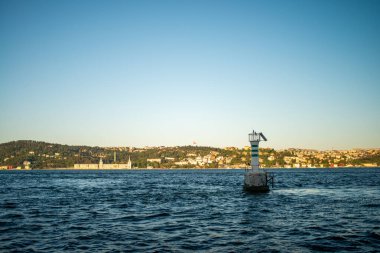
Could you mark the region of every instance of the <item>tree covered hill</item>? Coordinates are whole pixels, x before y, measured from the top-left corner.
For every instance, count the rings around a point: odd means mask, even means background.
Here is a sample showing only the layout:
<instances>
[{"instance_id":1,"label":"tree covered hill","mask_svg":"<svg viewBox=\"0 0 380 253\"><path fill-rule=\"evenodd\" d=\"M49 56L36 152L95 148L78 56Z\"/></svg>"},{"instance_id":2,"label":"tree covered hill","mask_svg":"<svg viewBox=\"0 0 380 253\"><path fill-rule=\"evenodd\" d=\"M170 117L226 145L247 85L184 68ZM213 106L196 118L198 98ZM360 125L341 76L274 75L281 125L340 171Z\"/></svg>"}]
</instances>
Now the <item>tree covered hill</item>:
<instances>
[{"instance_id":1,"label":"tree covered hill","mask_svg":"<svg viewBox=\"0 0 380 253\"><path fill-rule=\"evenodd\" d=\"M31 168L65 168L72 167L76 163L99 163L100 158L106 163L113 163L116 152L116 163L126 163L130 156L133 167L145 168L148 164L147 159L154 158L162 158L162 163L153 165L164 167L171 162L165 160L166 157L173 158L177 161L186 158L188 154L193 154L199 156L205 156L211 152L215 152L225 156L233 156L235 152L218 148L193 146L171 147L132 148L111 148L101 147L79 146L64 145L28 140L21 140L0 144L0 165L16 167L22 166L25 161L31 162Z\"/></svg>"},{"instance_id":2,"label":"tree covered hill","mask_svg":"<svg viewBox=\"0 0 380 253\"><path fill-rule=\"evenodd\" d=\"M0 166L13 167L25 167L26 163L31 169L58 168L71 168L77 163L90 163L97 164L101 158L105 164L118 163L126 163L130 157L132 163L132 167L145 168L152 166L156 168L221 168L232 167L241 168L249 166L250 160L250 148L237 149L233 147L223 148L192 146L162 147L147 147L143 148L127 147L97 147L65 145L27 140L21 140L0 144ZM380 149L362 149L344 150L340 151L334 150L322 151L303 149L294 149L276 150L269 148L260 148L260 163L262 167L284 167L288 168L311 167L377 166L380 165ZM147 159L159 159L160 162L150 161Z\"/></svg>"},{"instance_id":3,"label":"tree covered hill","mask_svg":"<svg viewBox=\"0 0 380 253\"><path fill-rule=\"evenodd\" d=\"M77 146L73 146L49 143L37 141L25 140L19 140L21 141L16 141L0 144L0 161L1 165L10 165L14 167L21 166L24 161L30 161L32 168L67 167L71 166L75 163L84 161L88 162L92 160L87 158L85 153L83 157L79 157L79 155L81 150L90 150L94 152L101 150L101 148L95 147Z\"/></svg>"}]
</instances>

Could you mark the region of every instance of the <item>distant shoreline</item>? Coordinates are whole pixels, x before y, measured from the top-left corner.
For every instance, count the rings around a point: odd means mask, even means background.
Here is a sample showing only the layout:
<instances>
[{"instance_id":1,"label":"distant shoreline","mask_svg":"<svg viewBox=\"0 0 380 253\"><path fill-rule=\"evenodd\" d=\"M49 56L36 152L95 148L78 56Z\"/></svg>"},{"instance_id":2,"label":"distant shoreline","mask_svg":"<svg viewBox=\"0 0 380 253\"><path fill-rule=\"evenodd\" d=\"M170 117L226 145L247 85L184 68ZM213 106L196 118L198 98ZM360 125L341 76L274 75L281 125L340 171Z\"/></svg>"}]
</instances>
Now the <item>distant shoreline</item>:
<instances>
[{"instance_id":1,"label":"distant shoreline","mask_svg":"<svg viewBox=\"0 0 380 253\"><path fill-rule=\"evenodd\" d=\"M124 147L111 147L107 148L79 146L72 146L33 141L17 141L0 144L0 170L13 169L59 169L63 170L82 169L128 169L132 168L151 169L157 168L170 169L184 169L188 168L197 169L203 169L213 167L219 169L244 169L250 166L251 154L251 146L246 146L242 148L230 147L221 148L197 146L159 147L146 147L142 148ZM287 169L291 167L297 168L326 167L380 167L380 149L368 149L336 151L337 150L323 151L295 149L277 150L270 148L261 148L259 163L265 169Z\"/></svg>"},{"instance_id":2,"label":"distant shoreline","mask_svg":"<svg viewBox=\"0 0 380 253\"><path fill-rule=\"evenodd\" d=\"M149 168L145 168L123 169L86 169L64 168L45 168L43 169L10 169L0 170L1 171L35 171L50 170L60 170L83 171L137 171L166 170L246 170L246 168ZM279 167L267 168L263 168L263 170L305 170L328 169L380 169L380 166L373 166L369 167L333 167L311 168L287 168Z\"/></svg>"}]
</instances>

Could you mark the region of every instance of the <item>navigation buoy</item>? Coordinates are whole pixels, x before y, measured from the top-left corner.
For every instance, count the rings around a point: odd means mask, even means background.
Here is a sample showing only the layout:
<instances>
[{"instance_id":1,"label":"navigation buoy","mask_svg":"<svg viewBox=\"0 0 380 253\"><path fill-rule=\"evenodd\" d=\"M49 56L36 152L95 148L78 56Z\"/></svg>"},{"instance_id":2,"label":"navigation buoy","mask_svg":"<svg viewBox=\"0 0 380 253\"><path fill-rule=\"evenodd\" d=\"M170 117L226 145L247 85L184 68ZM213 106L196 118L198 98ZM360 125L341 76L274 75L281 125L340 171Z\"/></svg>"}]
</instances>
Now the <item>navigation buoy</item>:
<instances>
[{"instance_id":1,"label":"navigation buoy","mask_svg":"<svg viewBox=\"0 0 380 253\"><path fill-rule=\"evenodd\" d=\"M251 146L251 168L246 170L244 177L244 190L250 192L269 192L270 188L268 187L271 182L273 186L273 176L262 169L260 169L259 158L259 142L263 140L263 141L267 141L267 139L262 133L258 133L253 130L253 132L249 134L249 139Z\"/></svg>"}]
</instances>

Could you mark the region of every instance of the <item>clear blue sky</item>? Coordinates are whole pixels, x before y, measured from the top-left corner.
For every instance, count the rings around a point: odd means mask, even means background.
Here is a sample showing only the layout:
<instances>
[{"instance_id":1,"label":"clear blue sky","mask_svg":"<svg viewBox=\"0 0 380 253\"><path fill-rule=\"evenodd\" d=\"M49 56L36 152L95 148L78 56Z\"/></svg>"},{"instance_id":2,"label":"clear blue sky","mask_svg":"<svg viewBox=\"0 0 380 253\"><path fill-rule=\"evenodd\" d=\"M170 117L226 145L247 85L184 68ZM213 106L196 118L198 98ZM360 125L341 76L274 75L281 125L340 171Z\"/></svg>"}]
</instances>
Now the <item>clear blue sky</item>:
<instances>
[{"instance_id":1,"label":"clear blue sky","mask_svg":"<svg viewBox=\"0 0 380 253\"><path fill-rule=\"evenodd\" d=\"M270 140L262 146L278 148L292 147L324 149L339 149L359 147L380 147L380 1L317 0L281 1L99 1L34 1L0 0L0 142L28 139L60 143L107 146L190 145L194 139L199 145L216 146L243 146L248 144L247 135L252 129L262 131Z\"/></svg>"}]
</instances>

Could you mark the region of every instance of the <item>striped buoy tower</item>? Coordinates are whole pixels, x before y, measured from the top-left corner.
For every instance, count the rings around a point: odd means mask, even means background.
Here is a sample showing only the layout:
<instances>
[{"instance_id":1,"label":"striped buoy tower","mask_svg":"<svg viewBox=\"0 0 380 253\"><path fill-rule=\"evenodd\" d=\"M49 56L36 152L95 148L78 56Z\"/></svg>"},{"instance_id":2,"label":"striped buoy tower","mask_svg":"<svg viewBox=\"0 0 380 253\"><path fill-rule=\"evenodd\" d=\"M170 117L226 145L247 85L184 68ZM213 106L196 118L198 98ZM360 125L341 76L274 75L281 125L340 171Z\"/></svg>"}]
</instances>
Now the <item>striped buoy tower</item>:
<instances>
[{"instance_id":1,"label":"striped buoy tower","mask_svg":"<svg viewBox=\"0 0 380 253\"><path fill-rule=\"evenodd\" d=\"M266 137L261 133L253 132L249 134L249 139L251 146L251 168L247 170L244 176L244 190L251 192L269 192L269 184L268 184L271 179L273 183L273 177L269 177L267 172L259 168L259 142L263 140L267 141Z\"/></svg>"}]
</instances>

